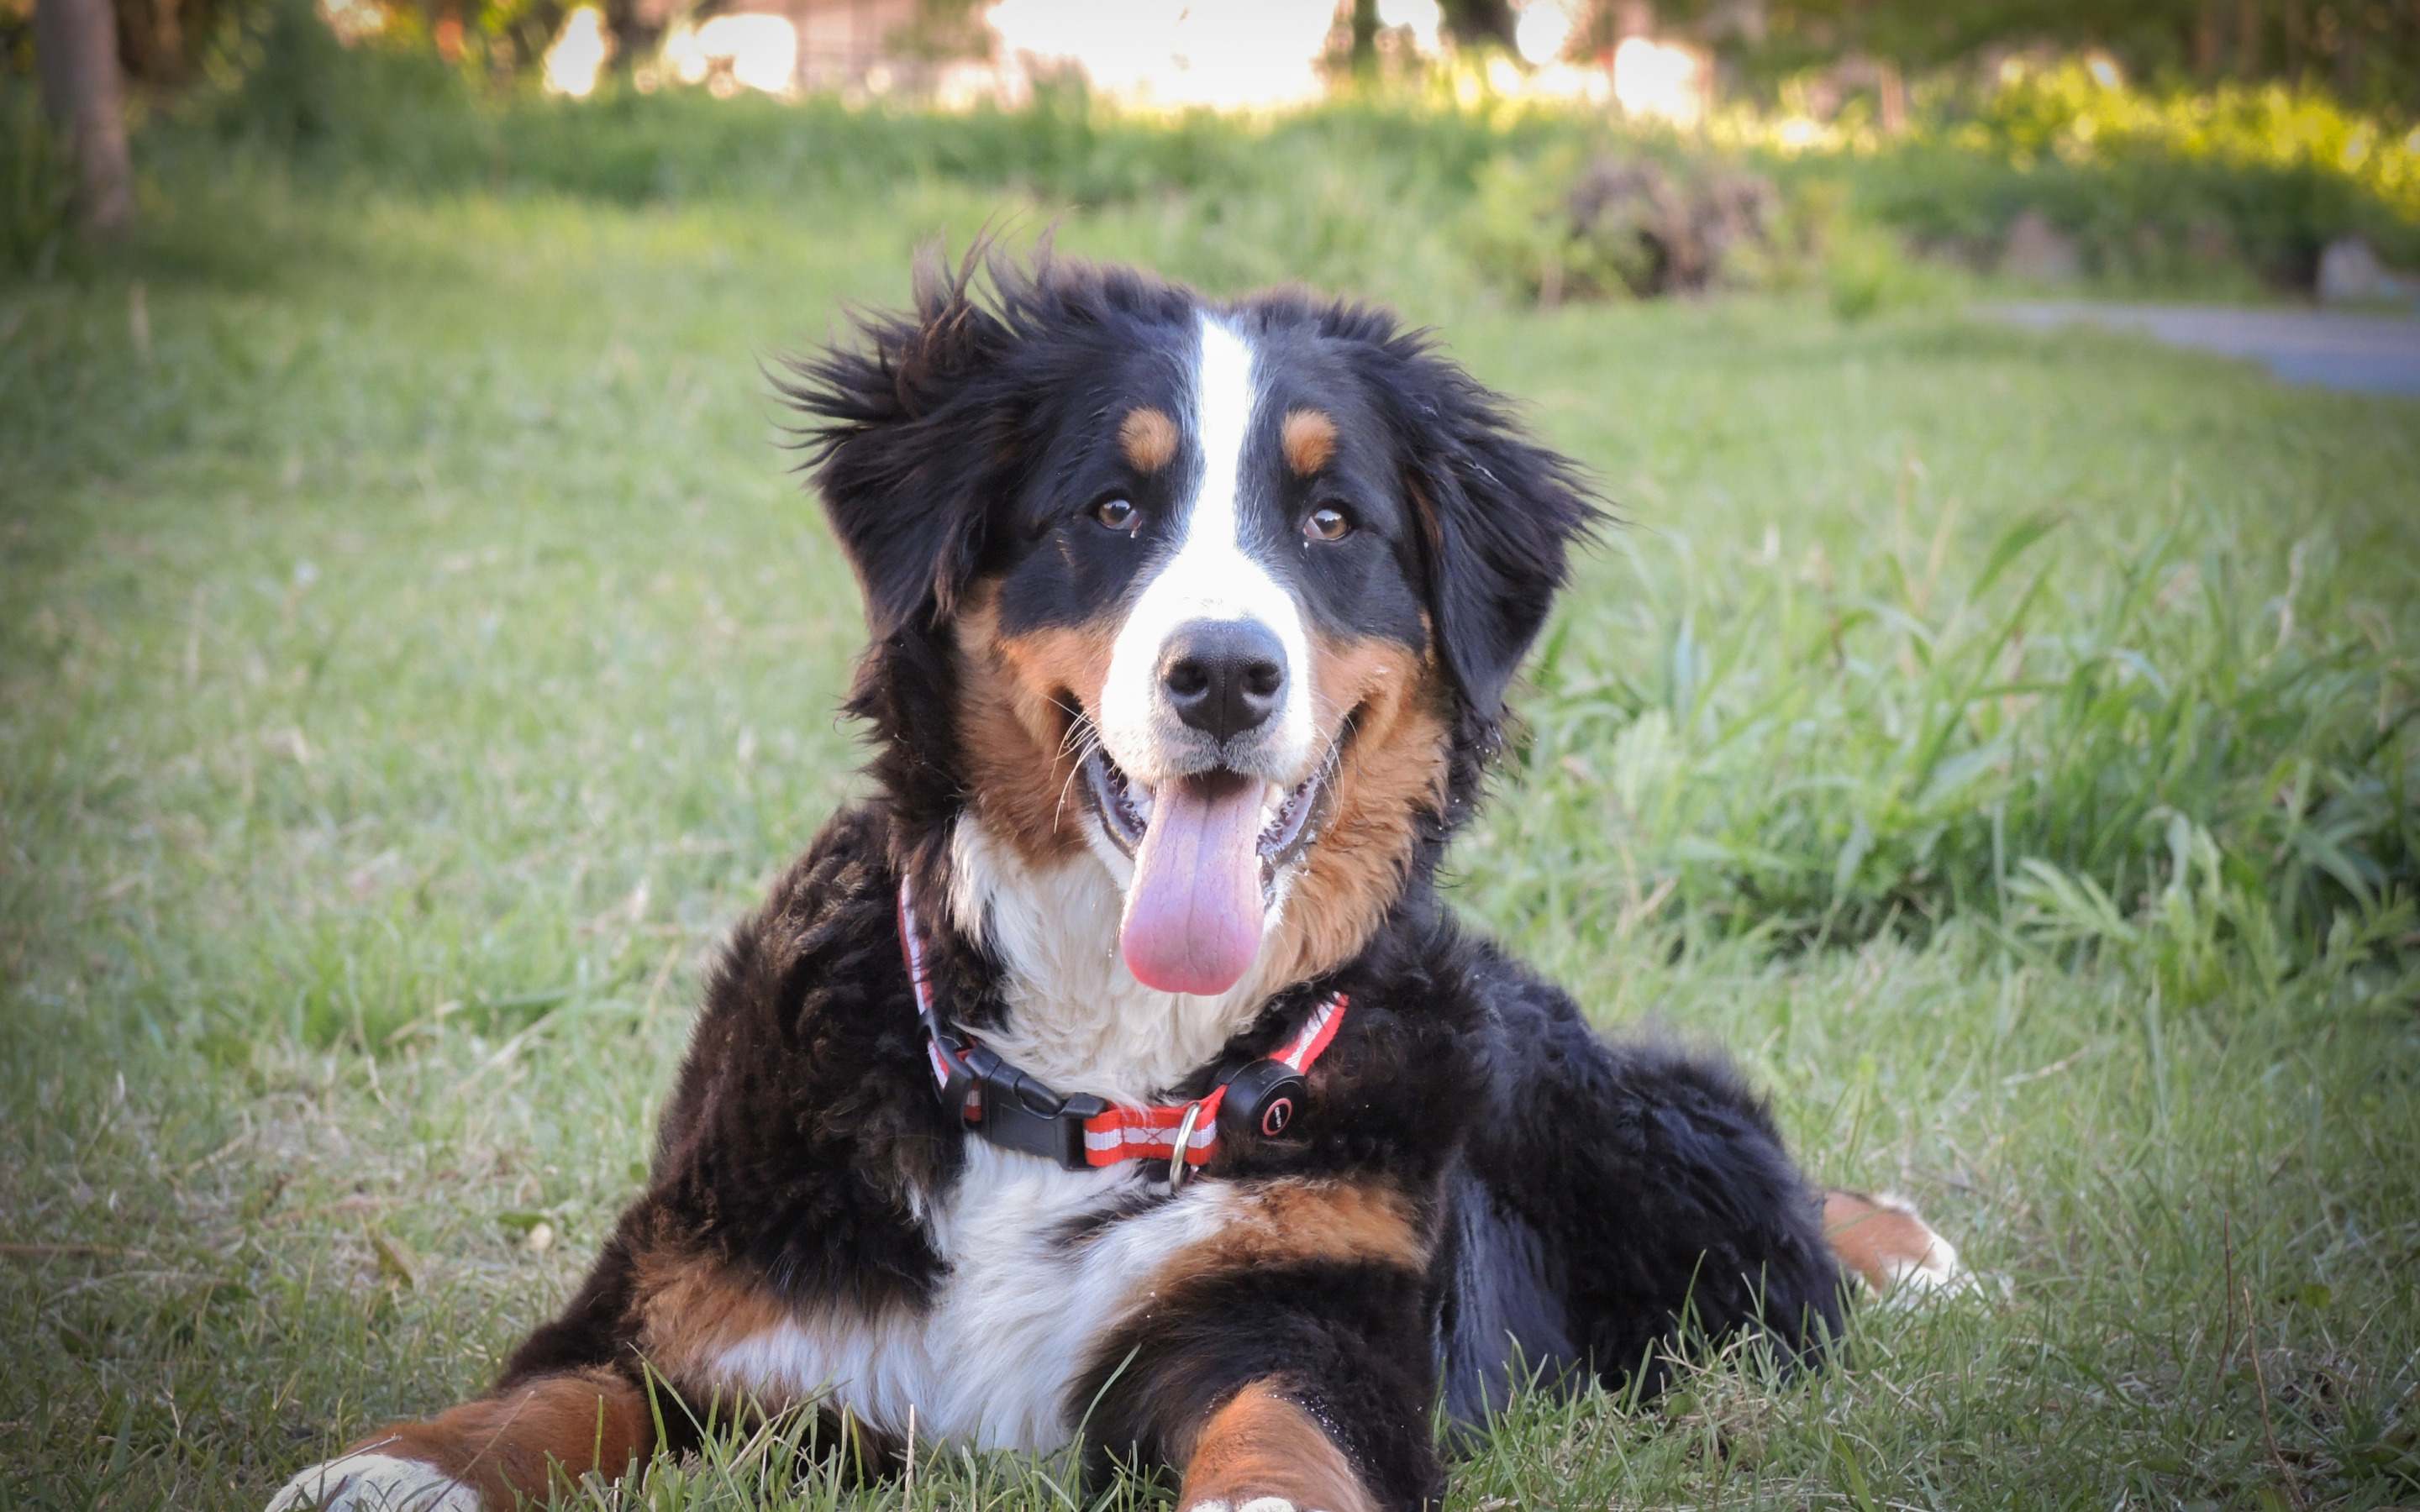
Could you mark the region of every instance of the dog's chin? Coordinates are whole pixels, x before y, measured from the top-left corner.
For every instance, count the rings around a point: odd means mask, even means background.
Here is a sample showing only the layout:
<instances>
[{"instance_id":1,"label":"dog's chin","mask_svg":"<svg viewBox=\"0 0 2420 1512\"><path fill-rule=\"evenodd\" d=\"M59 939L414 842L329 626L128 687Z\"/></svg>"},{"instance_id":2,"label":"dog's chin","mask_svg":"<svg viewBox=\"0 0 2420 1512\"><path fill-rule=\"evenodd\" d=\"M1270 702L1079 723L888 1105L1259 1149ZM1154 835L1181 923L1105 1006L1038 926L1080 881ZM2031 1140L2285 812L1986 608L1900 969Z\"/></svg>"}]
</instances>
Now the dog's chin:
<instances>
[{"instance_id":1,"label":"dog's chin","mask_svg":"<svg viewBox=\"0 0 2420 1512\"><path fill-rule=\"evenodd\" d=\"M1290 791L1267 782L1264 808L1264 822L1256 841L1264 903L1279 878L1298 862L1315 841L1328 804L1337 760L1335 751ZM1153 789L1133 780L1096 742L1083 764L1081 788L1105 837L1130 860L1136 856L1149 831L1155 802Z\"/></svg>"}]
</instances>

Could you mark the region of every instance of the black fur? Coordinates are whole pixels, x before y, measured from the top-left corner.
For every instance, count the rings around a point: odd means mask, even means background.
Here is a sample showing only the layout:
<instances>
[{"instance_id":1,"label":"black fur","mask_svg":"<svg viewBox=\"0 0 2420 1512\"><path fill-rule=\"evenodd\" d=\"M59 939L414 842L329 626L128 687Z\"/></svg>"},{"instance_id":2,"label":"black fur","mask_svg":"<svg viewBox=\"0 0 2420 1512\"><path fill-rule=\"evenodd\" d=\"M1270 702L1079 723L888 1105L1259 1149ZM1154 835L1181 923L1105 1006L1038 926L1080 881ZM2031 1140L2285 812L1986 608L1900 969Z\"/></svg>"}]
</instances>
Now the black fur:
<instances>
[{"instance_id":1,"label":"black fur","mask_svg":"<svg viewBox=\"0 0 2420 1512\"><path fill-rule=\"evenodd\" d=\"M1567 548L1596 518L1571 465L1520 435L1498 399L1380 313L1288 293L1233 308L1271 342L1311 335L1347 355L1344 373L1397 462L1417 526L1396 543L1454 686L1448 809L1428 817L1401 894L1359 955L1327 978L1283 992L1233 1049L1264 1053L1320 993L1345 989L1355 1004L1287 1139L1225 1146L1205 1180L1313 1174L1373 1180L1406 1196L1432 1247L1428 1264L1302 1262L1207 1273L1102 1339L1065 1405L1093 1458L1168 1459L1188 1425L1243 1383L1274 1377L1332 1433L1385 1506L1435 1504L1444 1489L1429 1421L1435 1399L1466 1421L1502 1406L1514 1365L1653 1384L1683 1319L1712 1336L1757 1327L1792 1356L1814 1349L1838 1327L1838 1276L1819 1235L1814 1204L1761 1103L1721 1064L1662 1048L1606 1045L1566 997L1456 925L1431 885L1445 842L1474 802L1508 683L1564 578ZM860 345L800 366L788 391L814 425L807 438L834 530L860 571L874 635L847 707L873 730L875 796L833 819L726 948L662 1122L655 1170L575 1301L514 1356L506 1381L604 1363L638 1375L634 1279L642 1259L713 1262L803 1307L918 1308L933 1295L942 1265L915 1212L959 1179L967 1134L934 1097L893 921L899 877L941 895L948 829L966 799L954 728L950 615L974 576L1011 569L1037 534L1033 498L1088 466L1057 450L1060 432L1098 420L1106 385L1141 380L1156 332L1192 319L1198 297L1138 274L1048 261L1029 272L995 263L991 299L976 297L972 258L953 276L927 267L908 315L866 318ZM996 963L931 919L936 987L963 1022L1000 1012ZM1140 1199L1099 1213L1096 1227L1153 1208ZM1171 1095L1205 1091L1208 1065Z\"/></svg>"}]
</instances>

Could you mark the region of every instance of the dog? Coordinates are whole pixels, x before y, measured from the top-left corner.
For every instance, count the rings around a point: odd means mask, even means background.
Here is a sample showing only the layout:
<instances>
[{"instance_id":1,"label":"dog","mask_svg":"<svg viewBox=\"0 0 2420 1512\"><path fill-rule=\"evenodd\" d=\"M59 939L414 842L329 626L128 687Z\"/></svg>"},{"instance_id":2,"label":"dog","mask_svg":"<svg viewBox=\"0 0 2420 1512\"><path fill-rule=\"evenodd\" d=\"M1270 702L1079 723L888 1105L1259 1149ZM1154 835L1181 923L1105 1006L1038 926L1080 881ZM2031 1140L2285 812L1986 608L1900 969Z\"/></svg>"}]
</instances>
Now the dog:
<instances>
[{"instance_id":1,"label":"dog","mask_svg":"<svg viewBox=\"0 0 2420 1512\"><path fill-rule=\"evenodd\" d=\"M914 1436L983 1449L1080 1450L1095 1483L1114 1464L1172 1473L1187 1512L1355 1512L1440 1504L1445 1474L1432 1412L1475 1426L1532 1379L1655 1388L1688 1340L1758 1334L1788 1363L1818 1357L1841 1327L1844 1265L1878 1288L1954 1282L1956 1256L1904 1203L1811 1189L1744 1081L1715 1057L1597 1037L1568 995L1454 919L1434 880L1506 730L1506 691L1601 510L1578 467L1527 436L1505 401L1383 310L1289 290L1222 302L1133 270L987 252L921 261L908 311L859 314L850 337L779 377L835 536L859 575L871 636L845 707L871 728L871 796L833 817L721 953L661 1125L652 1173L563 1314L527 1337L489 1396L380 1433L293 1479L271 1504L471 1512L693 1448L717 1413L809 1412L866 1467L894 1466Z\"/></svg>"}]
</instances>

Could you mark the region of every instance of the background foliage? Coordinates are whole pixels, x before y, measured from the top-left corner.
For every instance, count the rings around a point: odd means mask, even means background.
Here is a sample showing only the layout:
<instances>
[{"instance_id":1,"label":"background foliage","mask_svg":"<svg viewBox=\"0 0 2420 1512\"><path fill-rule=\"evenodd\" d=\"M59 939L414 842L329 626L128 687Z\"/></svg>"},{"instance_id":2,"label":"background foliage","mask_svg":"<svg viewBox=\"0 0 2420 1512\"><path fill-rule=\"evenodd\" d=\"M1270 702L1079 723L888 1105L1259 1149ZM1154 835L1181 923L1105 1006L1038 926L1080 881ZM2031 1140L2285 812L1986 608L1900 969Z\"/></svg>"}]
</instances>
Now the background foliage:
<instances>
[{"instance_id":1,"label":"background foliage","mask_svg":"<svg viewBox=\"0 0 2420 1512\"><path fill-rule=\"evenodd\" d=\"M318 185L380 185L419 193L563 192L641 205L732 196L790 197L914 180L1016 191L1060 206L1151 205L1244 263L1271 237L1263 269L1388 292L1404 267L1373 250L1411 245L1418 276L1519 299L1562 297L1562 272L1632 255L1590 241L1570 205L1592 163L1652 161L1687 184L1753 175L1780 186L1783 212L1764 241L1728 259L1725 283L1770 287L1841 277L1894 297L1920 291L1894 254L1907 247L1969 269L1993 266L2010 224L2029 210L2076 239L2087 270L2114 286L2240 294L2309 283L2320 248L2343 235L2363 236L2391 263L2420 264L2420 136L2397 106L2352 110L2319 86L2279 82L2127 85L2106 62L2021 54L1928 75L1912 88L1905 119L1884 131L1869 91L1833 100L1820 119L1788 88L1759 104L1751 92L1698 134L1623 124L1589 109L1494 93L1481 69L1342 90L1322 106L1261 118L1130 113L1089 97L1078 78L1045 84L1030 107L945 114L904 104L720 100L675 86L641 94L622 75L587 101L546 98L460 53L449 63L430 42L425 18L347 48L306 0L246 0L198 22L179 85L147 96L137 158L150 179L271 172ZM23 81L0 80L10 147L0 168L0 251L22 271L65 256L63 183ZM1621 280L1575 279L1575 295ZM1834 26L1839 47L1863 34Z\"/></svg>"}]
</instances>

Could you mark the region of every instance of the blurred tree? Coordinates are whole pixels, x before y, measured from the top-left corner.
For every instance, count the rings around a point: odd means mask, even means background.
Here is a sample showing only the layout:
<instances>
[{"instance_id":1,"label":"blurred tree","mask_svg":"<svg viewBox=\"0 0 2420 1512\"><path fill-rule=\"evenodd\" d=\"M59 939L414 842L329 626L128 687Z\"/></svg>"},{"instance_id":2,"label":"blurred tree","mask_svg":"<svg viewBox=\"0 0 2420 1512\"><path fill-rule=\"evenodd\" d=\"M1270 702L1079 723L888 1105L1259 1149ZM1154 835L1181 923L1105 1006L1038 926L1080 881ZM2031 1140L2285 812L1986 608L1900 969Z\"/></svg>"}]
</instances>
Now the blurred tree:
<instances>
[{"instance_id":1,"label":"blurred tree","mask_svg":"<svg viewBox=\"0 0 2420 1512\"><path fill-rule=\"evenodd\" d=\"M498 84L504 84L539 62L572 7L566 0L489 0L478 8L477 23L485 42L488 64ZM610 31L617 2L636 19L635 8L622 0L606 0L604 8ZM630 55L617 48L616 56Z\"/></svg>"},{"instance_id":2,"label":"blurred tree","mask_svg":"<svg viewBox=\"0 0 2420 1512\"><path fill-rule=\"evenodd\" d=\"M673 8L668 0L601 0L602 16L613 44L610 56L613 63L625 69L653 52L669 25Z\"/></svg>"},{"instance_id":3,"label":"blurred tree","mask_svg":"<svg viewBox=\"0 0 2420 1512\"><path fill-rule=\"evenodd\" d=\"M134 216L115 18L109 0L38 0L35 18L37 58L46 109L56 129L69 144L78 173L77 218L88 232L117 235L132 228Z\"/></svg>"},{"instance_id":4,"label":"blurred tree","mask_svg":"<svg viewBox=\"0 0 2420 1512\"><path fill-rule=\"evenodd\" d=\"M1459 45L1471 46L1493 43L1511 51L1515 48L1516 13L1510 0L1439 0L1444 30Z\"/></svg>"},{"instance_id":5,"label":"blurred tree","mask_svg":"<svg viewBox=\"0 0 2420 1512\"><path fill-rule=\"evenodd\" d=\"M1879 60L1908 69L1936 69L1996 51L2039 47L2106 50L2133 78L2322 84L2349 100L2408 116L2420 102L2420 0L1659 0L1658 28L1686 31L1721 52L1747 79L1768 81L1852 57Z\"/></svg>"},{"instance_id":6,"label":"blurred tree","mask_svg":"<svg viewBox=\"0 0 2420 1512\"><path fill-rule=\"evenodd\" d=\"M0 77L31 82L36 72L33 36L33 0L0 0Z\"/></svg>"},{"instance_id":7,"label":"blurred tree","mask_svg":"<svg viewBox=\"0 0 2420 1512\"><path fill-rule=\"evenodd\" d=\"M114 0L116 45L122 70L127 80L172 85L182 79L186 68L185 18L178 0Z\"/></svg>"},{"instance_id":8,"label":"blurred tree","mask_svg":"<svg viewBox=\"0 0 2420 1512\"><path fill-rule=\"evenodd\" d=\"M988 0L917 0L910 20L885 34L884 50L892 56L931 65L990 58L997 40L987 23Z\"/></svg>"}]
</instances>

